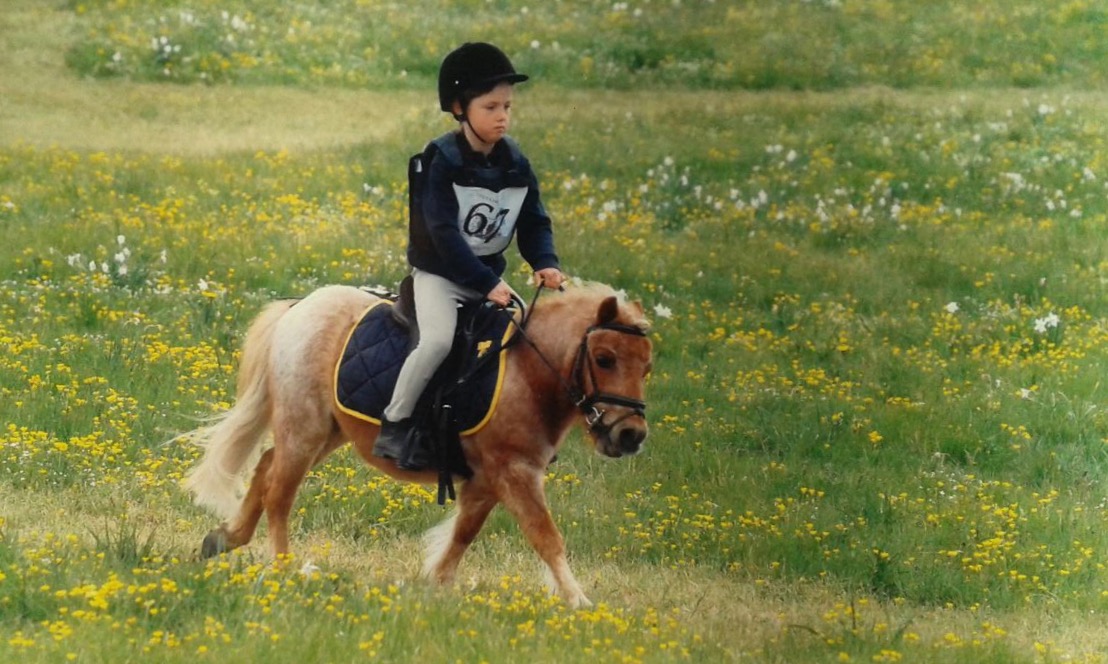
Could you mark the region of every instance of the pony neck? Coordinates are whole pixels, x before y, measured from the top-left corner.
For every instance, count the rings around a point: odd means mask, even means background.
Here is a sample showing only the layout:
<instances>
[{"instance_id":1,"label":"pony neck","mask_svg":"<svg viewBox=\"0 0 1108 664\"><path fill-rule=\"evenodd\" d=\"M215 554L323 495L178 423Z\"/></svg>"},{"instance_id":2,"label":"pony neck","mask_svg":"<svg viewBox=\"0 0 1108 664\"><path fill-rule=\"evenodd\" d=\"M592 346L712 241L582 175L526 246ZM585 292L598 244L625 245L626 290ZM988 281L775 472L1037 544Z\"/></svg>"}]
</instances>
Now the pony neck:
<instances>
[{"instance_id":1,"label":"pony neck","mask_svg":"<svg viewBox=\"0 0 1108 664\"><path fill-rule=\"evenodd\" d=\"M568 379L580 342L588 327L593 322L591 318L581 314L578 308L569 306L569 302L556 301L538 302L528 325L527 331L538 350L558 371L562 377Z\"/></svg>"}]
</instances>

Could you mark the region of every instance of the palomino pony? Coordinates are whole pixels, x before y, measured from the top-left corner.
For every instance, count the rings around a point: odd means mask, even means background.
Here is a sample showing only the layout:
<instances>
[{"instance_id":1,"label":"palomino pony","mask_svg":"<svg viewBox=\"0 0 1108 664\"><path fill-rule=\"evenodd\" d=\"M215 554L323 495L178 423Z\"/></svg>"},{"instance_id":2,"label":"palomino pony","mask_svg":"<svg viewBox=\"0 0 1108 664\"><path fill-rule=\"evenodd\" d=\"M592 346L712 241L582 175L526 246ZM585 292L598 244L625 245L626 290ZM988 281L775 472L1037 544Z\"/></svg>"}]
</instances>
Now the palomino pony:
<instances>
[{"instance_id":1,"label":"palomino pony","mask_svg":"<svg viewBox=\"0 0 1108 664\"><path fill-rule=\"evenodd\" d=\"M494 507L503 503L546 565L554 588L571 607L589 604L566 561L564 542L549 512L544 491L544 473L580 412L597 452L614 458L639 452L648 432L643 399L645 379L651 367L652 347L642 306L621 300L608 286L588 285L538 299L527 317L523 338L508 350L500 402L488 423L463 441L464 457L473 474L459 489L455 514L427 534L423 574L446 585L453 580L459 562ZM298 301L277 301L267 306L249 327L243 348L235 405L211 424L181 437L205 446L204 457L184 481L199 504L213 509L226 520L205 538L202 553L208 556L248 544L264 511L274 555L289 552L288 520L296 493L308 470L348 441L368 464L399 480L432 484L438 481L437 471L410 472L398 469L395 462L371 455L378 427L340 411L334 395L334 371L350 329L377 297L351 286L327 286ZM256 459L252 479L246 492L242 473ZM257 457L267 433L271 433L273 445Z\"/></svg>"}]
</instances>

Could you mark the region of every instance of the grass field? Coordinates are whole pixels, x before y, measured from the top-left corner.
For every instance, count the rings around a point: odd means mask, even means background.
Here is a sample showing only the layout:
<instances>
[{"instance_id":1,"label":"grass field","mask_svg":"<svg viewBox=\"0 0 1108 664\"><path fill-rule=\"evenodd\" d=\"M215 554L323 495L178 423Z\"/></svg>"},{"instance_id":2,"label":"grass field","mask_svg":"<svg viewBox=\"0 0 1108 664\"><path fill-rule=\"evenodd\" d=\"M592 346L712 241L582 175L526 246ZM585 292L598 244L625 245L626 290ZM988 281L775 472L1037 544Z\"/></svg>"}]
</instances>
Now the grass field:
<instances>
[{"instance_id":1,"label":"grass field","mask_svg":"<svg viewBox=\"0 0 1108 664\"><path fill-rule=\"evenodd\" d=\"M1103 92L1106 11L1095 2L910 2L898 0L550 2L526 8L500 1L335 2L97 0L61 2L5 0L0 18L0 458L0 661L399 661L1108 662L1108 432L1103 368L1108 360L1108 97ZM596 607L572 611L543 591L539 562L507 515L496 513L463 563L457 588L437 589L418 580L420 534L447 515L429 491L376 477L344 450L311 473L297 504L291 560L270 561L264 532L246 549L205 562L196 553L214 518L194 507L177 484L198 453L168 440L231 403L239 341L263 303L331 283L392 285L405 273L405 158L450 125L435 106L432 81L440 55L465 38L497 40L534 79L518 90L515 134L537 167L566 271L624 289L653 315L656 364L648 389L651 435L643 456L611 463L593 455L575 432L548 474L547 491L577 574ZM510 278L521 289L527 274L514 258Z\"/></svg>"}]
</instances>

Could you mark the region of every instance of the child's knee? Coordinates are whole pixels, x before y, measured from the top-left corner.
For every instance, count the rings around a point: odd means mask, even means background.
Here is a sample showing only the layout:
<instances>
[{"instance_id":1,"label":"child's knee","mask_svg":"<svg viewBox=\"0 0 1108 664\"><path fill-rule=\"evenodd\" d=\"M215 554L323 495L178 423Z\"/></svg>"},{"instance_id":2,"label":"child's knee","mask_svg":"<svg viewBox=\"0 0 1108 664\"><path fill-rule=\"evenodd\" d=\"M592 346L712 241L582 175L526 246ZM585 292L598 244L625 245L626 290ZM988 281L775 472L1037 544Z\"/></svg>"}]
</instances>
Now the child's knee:
<instances>
[{"instance_id":1,"label":"child's knee","mask_svg":"<svg viewBox=\"0 0 1108 664\"><path fill-rule=\"evenodd\" d=\"M440 333L436 333L426 334L424 330L421 330L421 336L419 342L419 351L429 357L434 357L440 360L444 359L449 353L451 349L453 341L453 335L448 335Z\"/></svg>"}]
</instances>

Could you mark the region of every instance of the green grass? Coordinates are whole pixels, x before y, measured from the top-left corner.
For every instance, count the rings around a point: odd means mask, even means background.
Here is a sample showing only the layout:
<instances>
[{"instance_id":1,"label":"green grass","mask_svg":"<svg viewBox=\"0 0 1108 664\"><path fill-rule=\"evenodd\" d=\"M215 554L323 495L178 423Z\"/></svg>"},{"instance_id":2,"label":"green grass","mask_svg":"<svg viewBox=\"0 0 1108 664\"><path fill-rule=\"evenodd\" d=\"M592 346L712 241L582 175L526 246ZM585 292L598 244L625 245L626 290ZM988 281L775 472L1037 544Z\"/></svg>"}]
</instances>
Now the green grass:
<instances>
[{"instance_id":1,"label":"green grass","mask_svg":"<svg viewBox=\"0 0 1108 664\"><path fill-rule=\"evenodd\" d=\"M1026 0L997 0L984 5L945 1L923 3L898 0L863 3L818 0L807 2L616 2L587 0L519 6L508 3L423 1L404 5L346 0L321 4L274 4L261 8L243 0L176 2L94 0L69 3L87 26L65 55L70 66L83 75L161 81L422 89L434 78L443 53L462 40L481 39L501 43L528 72L567 86L612 89L683 87L693 89L840 89L862 85L885 85L897 88L934 87L1076 85L1096 86L1105 82L1100 60L1106 55L1101 33L1106 13L1089 2L1043 4Z\"/></svg>"},{"instance_id":2,"label":"green grass","mask_svg":"<svg viewBox=\"0 0 1108 664\"><path fill-rule=\"evenodd\" d=\"M524 14L496 3L425 3L410 12L371 2L251 7L238 3L86 2L46 8L26 0L0 18L0 49L15 66L0 84L0 487L0 659L18 661L219 660L708 661L1104 662L1108 445L1102 379L1108 341L1105 131L1100 122L1102 75L1098 10L1090 3L686 3L547 3ZM291 563L268 560L264 526L255 545L214 562L196 559L200 540L213 523L177 486L197 452L165 441L231 402L240 337L263 303L331 283L394 283L404 272L404 159L448 125L434 110L431 80L439 57L463 35L498 40L536 80L521 89L514 132L538 168L566 270L625 289L652 314L657 358L648 393L652 434L644 455L612 464L592 455L575 432L547 477L552 510L569 543L572 564L597 608L572 612L542 592L539 564L508 515L496 512L462 566L458 587L438 590L416 580L421 533L444 516L430 491L382 480L344 451L311 473L298 500ZM148 43L163 36L177 45L168 77ZM237 51L221 41L236 14L250 25ZM521 288L526 275L513 257L511 280Z\"/></svg>"}]
</instances>

